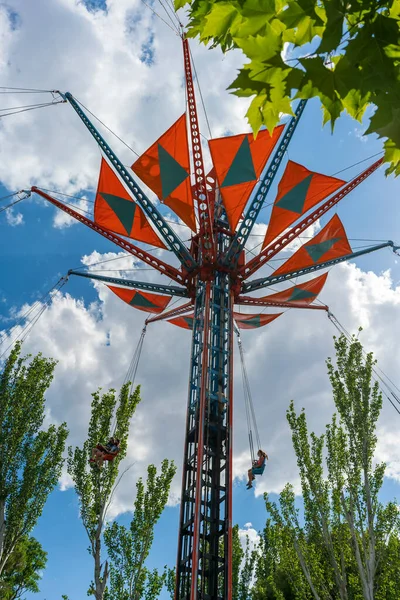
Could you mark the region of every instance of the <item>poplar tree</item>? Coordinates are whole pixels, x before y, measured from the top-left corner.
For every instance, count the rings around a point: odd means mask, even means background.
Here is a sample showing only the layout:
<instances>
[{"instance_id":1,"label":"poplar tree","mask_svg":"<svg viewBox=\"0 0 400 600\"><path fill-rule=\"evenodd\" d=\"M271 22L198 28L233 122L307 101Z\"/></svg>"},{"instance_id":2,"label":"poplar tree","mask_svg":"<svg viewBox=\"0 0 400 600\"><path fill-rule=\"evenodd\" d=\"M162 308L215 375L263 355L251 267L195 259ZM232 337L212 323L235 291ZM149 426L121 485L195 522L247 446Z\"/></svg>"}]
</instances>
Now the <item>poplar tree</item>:
<instances>
[{"instance_id":1,"label":"poplar tree","mask_svg":"<svg viewBox=\"0 0 400 600\"><path fill-rule=\"evenodd\" d=\"M377 442L376 427L382 404L382 399L378 384L373 382L373 368L375 363L372 354L365 354L359 340L354 337L349 341L342 334L335 342L336 366L328 359L327 366L337 413L327 427L324 435L309 434L304 410L297 414L292 401L287 414L298 464L304 507L304 521L296 507L294 489L289 483L280 495L279 507L265 496L267 509L273 521L288 538L297 555L297 559L314 600L348 600L359 597L368 600L380 598L394 598L386 568L398 579L399 563L398 543L399 509L395 502L382 503L379 498L385 471L385 464L372 464Z\"/></svg>"},{"instance_id":2,"label":"poplar tree","mask_svg":"<svg viewBox=\"0 0 400 600\"><path fill-rule=\"evenodd\" d=\"M136 388L134 392L130 394L130 383L126 383L121 389L118 395L114 389L102 394L100 390L92 394L91 418L89 424L87 438L82 447L68 448L68 471L74 483L75 489L79 499L81 518L90 543L89 550L94 562L94 569L93 580L88 591L88 595L92 595L98 600L103 600L109 576L109 564L107 559L102 564L102 546L103 532L107 515L107 511L111 503L113 491L117 481L120 463L126 455L130 421L140 401L140 387ZM113 461L105 462L102 468L88 465L92 450L99 443L105 444L112 435L120 440L120 450Z\"/></svg>"},{"instance_id":3,"label":"poplar tree","mask_svg":"<svg viewBox=\"0 0 400 600\"><path fill-rule=\"evenodd\" d=\"M158 475L155 465L148 466L146 485L140 477L136 485L136 498L134 504L134 513L129 528L115 522L106 528L104 537L110 559L110 581L109 590L106 595L106 600L139 600L143 597L147 600L156 600L167 581L168 573L167 569L161 574L156 570L150 571L146 568L145 563L150 551L154 538L154 529L167 503L172 480L176 472L176 468L173 462L165 459L161 466L161 471Z\"/></svg>"},{"instance_id":4,"label":"poplar tree","mask_svg":"<svg viewBox=\"0 0 400 600\"><path fill-rule=\"evenodd\" d=\"M7 561L0 579L0 597L4 600L18 600L24 596L27 592L38 593L39 589L38 583L41 578L41 574L46 567L47 559L47 554L43 549L40 543L34 537L26 536L20 539Z\"/></svg>"},{"instance_id":5,"label":"poplar tree","mask_svg":"<svg viewBox=\"0 0 400 600\"><path fill-rule=\"evenodd\" d=\"M21 357L21 344L16 344L11 352L0 376L0 578L7 562L18 545L36 525L48 497L57 484L63 464L63 453L68 432L65 423L58 426L50 425L47 429L43 428L45 413L45 395L53 378L55 360L45 358L41 355Z\"/></svg>"}]
</instances>

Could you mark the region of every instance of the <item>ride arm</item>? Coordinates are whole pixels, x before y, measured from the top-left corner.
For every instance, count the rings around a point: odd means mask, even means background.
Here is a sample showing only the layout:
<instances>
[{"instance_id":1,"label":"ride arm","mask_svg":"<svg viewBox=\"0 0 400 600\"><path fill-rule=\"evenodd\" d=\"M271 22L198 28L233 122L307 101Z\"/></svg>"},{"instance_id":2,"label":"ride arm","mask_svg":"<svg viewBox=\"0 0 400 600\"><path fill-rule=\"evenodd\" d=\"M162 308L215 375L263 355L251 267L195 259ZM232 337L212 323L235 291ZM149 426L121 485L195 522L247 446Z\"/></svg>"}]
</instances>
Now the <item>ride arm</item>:
<instances>
[{"instance_id":1,"label":"ride arm","mask_svg":"<svg viewBox=\"0 0 400 600\"><path fill-rule=\"evenodd\" d=\"M291 279L300 276L317 271L360 256L388 247L392 248L395 253L400 247L394 245L393 241L389 241L384 243L340 257L324 262L307 267L298 269L288 273L278 275L274 275L254 280L250 282L242 284L242 292L246 293L265 288Z\"/></svg>"},{"instance_id":2,"label":"ride arm","mask_svg":"<svg viewBox=\"0 0 400 600\"><path fill-rule=\"evenodd\" d=\"M229 266L236 265L261 210L267 195L290 142L305 107L307 100L301 100L298 105L294 115L290 120L286 128L282 138L265 175L255 191L254 196L225 256L223 260L223 266Z\"/></svg>"},{"instance_id":3,"label":"ride arm","mask_svg":"<svg viewBox=\"0 0 400 600\"><path fill-rule=\"evenodd\" d=\"M380 167L383 162L383 158L380 158L342 188L341 190L310 214L271 244L264 249L261 253L249 261L240 271L243 278L247 279L291 242L296 237L322 216Z\"/></svg>"},{"instance_id":4,"label":"ride arm","mask_svg":"<svg viewBox=\"0 0 400 600\"><path fill-rule=\"evenodd\" d=\"M92 272L87 273L74 270L70 270L67 276L73 275L103 282L103 283L122 286L130 288L145 290L151 292L155 292L181 297L188 297L188 292L185 288L181 288L174 286L158 284L154 284L149 282L134 281L121 278L97 275Z\"/></svg>"},{"instance_id":5,"label":"ride arm","mask_svg":"<svg viewBox=\"0 0 400 600\"><path fill-rule=\"evenodd\" d=\"M167 319L178 316L187 312L190 310L193 310L193 304L190 300L190 302L186 303L185 304L156 316L147 319L145 323L146 325L154 322Z\"/></svg>"},{"instance_id":6,"label":"ride arm","mask_svg":"<svg viewBox=\"0 0 400 600\"><path fill-rule=\"evenodd\" d=\"M279 303L247 296L240 296L235 300L235 304L241 305L254 306L262 306L284 308L309 309L329 311L329 307L323 304L319 305L306 305L294 302L281 302Z\"/></svg>"},{"instance_id":7,"label":"ride arm","mask_svg":"<svg viewBox=\"0 0 400 600\"><path fill-rule=\"evenodd\" d=\"M184 277L182 273L170 265L153 256L149 253L121 237L100 226L91 220L52 197L38 188L34 186L30 190L39 195L72 217L122 248L134 256L175 281L177 283L184 284Z\"/></svg>"},{"instance_id":8,"label":"ride arm","mask_svg":"<svg viewBox=\"0 0 400 600\"><path fill-rule=\"evenodd\" d=\"M196 262L182 241L164 219L162 215L145 194L132 176L130 171L124 166L104 139L85 114L71 94L68 92L62 96L69 102L100 147L110 161L122 180L129 190L134 200L145 213L154 226L160 236L186 269L190 271L197 267Z\"/></svg>"},{"instance_id":9,"label":"ride arm","mask_svg":"<svg viewBox=\"0 0 400 600\"><path fill-rule=\"evenodd\" d=\"M186 90L188 107L190 136L192 151L195 197L197 204L199 220L199 239L202 258L202 264L209 264L214 262L216 251L213 228L213 219L214 207L206 183L206 176L200 138L200 134L194 87L190 55L189 43L187 39L182 36L186 85Z\"/></svg>"}]
</instances>

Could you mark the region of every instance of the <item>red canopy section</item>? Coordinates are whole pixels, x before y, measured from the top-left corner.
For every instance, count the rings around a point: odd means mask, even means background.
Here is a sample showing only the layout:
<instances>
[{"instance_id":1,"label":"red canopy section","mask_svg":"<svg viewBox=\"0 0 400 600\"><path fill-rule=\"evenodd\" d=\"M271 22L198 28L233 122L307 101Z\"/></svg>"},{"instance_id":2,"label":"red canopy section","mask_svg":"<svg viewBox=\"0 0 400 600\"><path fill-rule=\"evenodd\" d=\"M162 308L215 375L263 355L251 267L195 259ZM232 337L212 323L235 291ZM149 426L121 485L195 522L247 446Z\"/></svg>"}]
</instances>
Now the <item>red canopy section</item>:
<instances>
[{"instance_id":1,"label":"red canopy section","mask_svg":"<svg viewBox=\"0 0 400 600\"><path fill-rule=\"evenodd\" d=\"M280 316L283 313L271 314L245 314L234 312L233 315L237 325L241 329L252 329L259 328L268 324Z\"/></svg>"},{"instance_id":2,"label":"red canopy section","mask_svg":"<svg viewBox=\"0 0 400 600\"><path fill-rule=\"evenodd\" d=\"M115 233L162 248L166 248L148 222L142 210L132 199L122 183L111 167L104 158L102 158L99 178L94 208L94 221L99 225Z\"/></svg>"},{"instance_id":3,"label":"red canopy section","mask_svg":"<svg viewBox=\"0 0 400 600\"><path fill-rule=\"evenodd\" d=\"M168 320L168 322L177 326L188 330L193 329L194 319L194 313L189 314L184 316L181 316L171 319Z\"/></svg>"},{"instance_id":4,"label":"red canopy section","mask_svg":"<svg viewBox=\"0 0 400 600\"><path fill-rule=\"evenodd\" d=\"M121 299L128 304L133 307L146 312L159 314L165 310L171 299L171 296L166 296L135 290L122 288L111 286L106 286Z\"/></svg>"},{"instance_id":5,"label":"red canopy section","mask_svg":"<svg viewBox=\"0 0 400 600\"><path fill-rule=\"evenodd\" d=\"M260 131L255 139L253 134L243 134L214 139L209 141L209 146L216 174L217 179L231 229L235 229L242 215L244 207L274 148L285 126L281 125L275 128L271 136L267 130Z\"/></svg>"},{"instance_id":6,"label":"red canopy section","mask_svg":"<svg viewBox=\"0 0 400 600\"><path fill-rule=\"evenodd\" d=\"M289 160L282 178L278 186L278 193L272 211L270 221L264 241L263 248L273 241L276 237L297 220L302 215L314 206L341 187L346 181L314 172L301 165Z\"/></svg>"},{"instance_id":7,"label":"red canopy section","mask_svg":"<svg viewBox=\"0 0 400 600\"><path fill-rule=\"evenodd\" d=\"M305 244L298 250L282 265L272 274L275 275L289 273L299 269L304 268L350 254L352 250L350 246L343 226L338 216L335 214L325 227L311 240Z\"/></svg>"},{"instance_id":8,"label":"red canopy section","mask_svg":"<svg viewBox=\"0 0 400 600\"><path fill-rule=\"evenodd\" d=\"M167 131L135 161L131 167L135 174L157 195L160 200L174 211L190 229L196 232L196 226L193 199L190 181L190 171L189 152L187 138L186 116L184 113Z\"/></svg>"},{"instance_id":9,"label":"red canopy section","mask_svg":"<svg viewBox=\"0 0 400 600\"><path fill-rule=\"evenodd\" d=\"M285 290L261 298L259 299L274 303L288 303L293 302L297 305L302 305L306 306L312 303L316 298L322 289L327 279L328 273L325 274L298 285L292 286Z\"/></svg>"}]
</instances>

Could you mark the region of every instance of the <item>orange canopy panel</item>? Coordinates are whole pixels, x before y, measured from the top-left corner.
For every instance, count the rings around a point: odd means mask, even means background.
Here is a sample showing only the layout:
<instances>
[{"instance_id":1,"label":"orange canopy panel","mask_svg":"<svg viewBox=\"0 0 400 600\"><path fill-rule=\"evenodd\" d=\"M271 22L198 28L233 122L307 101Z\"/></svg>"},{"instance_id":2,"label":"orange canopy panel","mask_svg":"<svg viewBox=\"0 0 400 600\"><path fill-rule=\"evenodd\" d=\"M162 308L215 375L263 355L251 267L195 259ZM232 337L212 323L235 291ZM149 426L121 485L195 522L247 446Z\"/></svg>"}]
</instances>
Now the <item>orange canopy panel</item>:
<instances>
[{"instance_id":1,"label":"orange canopy panel","mask_svg":"<svg viewBox=\"0 0 400 600\"><path fill-rule=\"evenodd\" d=\"M298 250L282 265L272 274L275 275L288 273L299 269L304 268L352 253L352 250L350 246L343 226L338 216L334 215L332 219L327 224L314 238L305 244Z\"/></svg>"},{"instance_id":2,"label":"orange canopy panel","mask_svg":"<svg viewBox=\"0 0 400 600\"><path fill-rule=\"evenodd\" d=\"M131 306L149 313L155 313L157 314L163 312L171 300L171 296L167 296L135 290L110 286L106 286L122 300Z\"/></svg>"},{"instance_id":3,"label":"orange canopy panel","mask_svg":"<svg viewBox=\"0 0 400 600\"><path fill-rule=\"evenodd\" d=\"M283 313L271 314L263 314L265 313L257 314L246 314L234 312L233 315L237 325L241 329L253 329L261 327L266 325L274 320L279 317Z\"/></svg>"},{"instance_id":4,"label":"orange canopy panel","mask_svg":"<svg viewBox=\"0 0 400 600\"><path fill-rule=\"evenodd\" d=\"M231 229L235 229L242 215L245 205L273 150L285 126L281 125L275 128L271 136L267 129L260 131L255 139L253 134L243 134L215 139L208 141L217 179Z\"/></svg>"},{"instance_id":5,"label":"orange canopy panel","mask_svg":"<svg viewBox=\"0 0 400 600\"><path fill-rule=\"evenodd\" d=\"M298 305L300 304L305 306L311 304L316 298L322 289L327 279L328 273L327 273L300 284L293 286L285 290L260 298L262 300L274 303L274 302L279 303L285 302L286 303L294 302Z\"/></svg>"},{"instance_id":6,"label":"orange canopy panel","mask_svg":"<svg viewBox=\"0 0 400 600\"><path fill-rule=\"evenodd\" d=\"M151 227L141 209L132 199L126 189L105 159L102 159L99 178L94 208L94 221L99 225L115 233L146 243L163 248L165 248L165 246Z\"/></svg>"},{"instance_id":7,"label":"orange canopy panel","mask_svg":"<svg viewBox=\"0 0 400 600\"><path fill-rule=\"evenodd\" d=\"M190 314L184 316L180 316L175 318L169 319L168 322L185 329L189 329L189 330L193 329L194 317L194 313L190 313Z\"/></svg>"},{"instance_id":8,"label":"orange canopy panel","mask_svg":"<svg viewBox=\"0 0 400 600\"><path fill-rule=\"evenodd\" d=\"M190 229L196 232L196 227L193 198L190 180L190 167L187 134L186 117L184 113L165 133L134 162L131 168L138 177L157 195L160 200L174 211Z\"/></svg>"},{"instance_id":9,"label":"orange canopy panel","mask_svg":"<svg viewBox=\"0 0 400 600\"><path fill-rule=\"evenodd\" d=\"M343 180L313 172L301 165L292 161L289 161L278 187L278 192L274 203L268 228L264 241L263 248L270 243L281 233L301 216L314 206L345 184Z\"/></svg>"}]
</instances>

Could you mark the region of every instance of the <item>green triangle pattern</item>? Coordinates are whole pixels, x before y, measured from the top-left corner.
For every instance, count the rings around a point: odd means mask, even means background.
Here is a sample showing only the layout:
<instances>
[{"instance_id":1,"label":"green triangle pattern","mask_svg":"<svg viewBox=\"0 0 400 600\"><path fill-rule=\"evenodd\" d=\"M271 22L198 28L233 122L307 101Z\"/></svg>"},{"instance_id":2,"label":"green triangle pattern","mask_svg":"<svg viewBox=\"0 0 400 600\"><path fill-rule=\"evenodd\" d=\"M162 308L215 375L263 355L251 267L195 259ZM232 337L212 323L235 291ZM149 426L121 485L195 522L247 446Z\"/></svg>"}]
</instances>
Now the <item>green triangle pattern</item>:
<instances>
[{"instance_id":1,"label":"green triangle pattern","mask_svg":"<svg viewBox=\"0 0 400 600\"><path fill-rule=\"evenodd\" d=\"M332 248L335 243L341 239L339 236L338 238L334 238L325 241L318 244L313 244L305 247L305 249L314 263L318 262L322 256Z\"/></svg>"},{"instance_id":2,"label":"green triangle pattern","mask_svg":"<svg viewBox=\"0 0 400 600\"><path fill-rule=\"evenodd\" d=\"M235 185L256 180L257 179L254 167L247 134L246 135L237 152L221 186L224 187Z\"/></svg>"},{"instance_id":3,"label":"green triangle pattern","mask_svg":"<svg viewBox=\"0 0 400 600\"><path fill-rule=\"evenodd\" d=\"M260 317L259 315L256 316L250 319L243 320L242 323L248 325L250 325L256 328L261 326Z\"/></svg>"},{"instance_id":4,"label":"green triangle pattern","mask_svg":"<svg viewBox=\"0 0 400 600\"><path fill-rule=\"evenodd\" d=\"M127 235L129 236L132 229L133 222L136 209L136 204L132 201L111 194L100 192L100 194L104 199L116 215L120 221L126 231Z\"/></svg>"},{"instance_id":5,"label":"green triangle pattern","mask_svg":"<svg viewBox=\"0 0 400 600\"><path fill-rule=\"evenodd\" d=\"M313 174L310 174L304 179L296 185L279 200L275 205L281 208L285 209L298 214L302 214L309 187L313 176Z\"/></svg>"},{"instance_id":6,"label":"green triangle pattern","mask_svg":"<svg viewBox=\"0 0 400 600\"><path fill-rule=\"evenodd\" d=\"M158 143L158 152L162 190L162 199L166 199L185 179L189 177L187 171Z\"/></svg>"},{"instance_id":7,"label":"green triangle pattern","mask_svg":"<svg viewBox=\"0 0 400 600\"><path fill-rule=\"evenodd\" d=\"M158 308L158 305L150 301L145 297L138 292L136 292L133 297L131 301L128 303L132 306L134 306L146 308Z\"/></svg>"},{"instance_id":8,"label":"green triangle pattern","mask_svg":"<svg viewBox=\"0 0 400 600\"><path fill-rule=\"evenodd\" d=\"M316 297L316 294L312 292L305 290L302 289L296 286L293 290L291 295L288 301L294 301L307 299Z\"/></svg>"},{"instance_id":9,"label":"green triangle pattern","mask_svg":"<svg viewBox=\"0 0 400 600\"><path fill-rule=\"evenodd\" d=\"M190 328L194 328L193 327L194 318L192 317L183 317L184 320Z\"/></svg>"}]
</instances>

